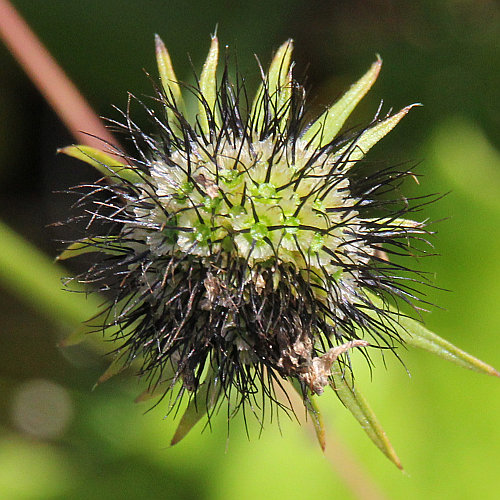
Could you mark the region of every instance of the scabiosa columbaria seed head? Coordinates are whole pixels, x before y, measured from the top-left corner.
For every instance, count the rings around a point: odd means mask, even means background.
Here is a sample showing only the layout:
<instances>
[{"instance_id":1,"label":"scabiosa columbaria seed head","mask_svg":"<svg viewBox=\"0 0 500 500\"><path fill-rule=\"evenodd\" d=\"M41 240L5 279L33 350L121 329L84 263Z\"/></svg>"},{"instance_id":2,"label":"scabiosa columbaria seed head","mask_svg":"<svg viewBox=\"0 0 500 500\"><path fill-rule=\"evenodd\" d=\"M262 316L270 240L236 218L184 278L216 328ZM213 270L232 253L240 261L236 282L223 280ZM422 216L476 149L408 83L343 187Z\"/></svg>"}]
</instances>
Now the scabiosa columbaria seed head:
<instances>
[{"instance_id":1,"label":"scabiosa columbaria seed head","mask_svg":"<svg viewBox=\"0 0 500 500\"><path fill-rule=\"evenodd\" d=\"M254 411L268 399L276 403L274 387L290 380L308 404L332 384L342 400L341 380L350 367L349 350L358 348L368 360L375 349L392 349L404 339L399 316L390 305L400 299L411 303L417 300L412 284L421 277L408 267L390 262L391 254L410 256L418 252L412 243L426 239L425 224L410 217L424 202L398 196L398 186L411 172L399 167L372 169L363 160L368 151L400 122L412 106L384 117L376 116L367 126L342 132L347 118L378 77L382 62L378 57L365 75L312 123L304 122L304 89L292 78L292 40L285 42L276 53L252 101L240 76L230 79L227 58L218 80L216 73L220 47L215 36L196 86L178 83L164 43L157 36L156 51L160 80L152 107L143 106L156 128L150 135L135 125L127 109L123 124L111 122L130 139L136 152L132 156L114 150L115 158L86 146L72 146L61 150L96 166L105 176L96 183L78 188L83 193L78 203L87 222L85 237L71 244L60 258L91 252L101 253L79 279L106 293L112 302L91 324L104 328L115 343L116 362L121 366L134 365L149 382L150 390L172 395L173 407L185 393L208 413L221 401L228 400L229 416L248 405ZM191 119L186 115L183 93L196 97L199 112Z\"/></svg>"}]
</instances>

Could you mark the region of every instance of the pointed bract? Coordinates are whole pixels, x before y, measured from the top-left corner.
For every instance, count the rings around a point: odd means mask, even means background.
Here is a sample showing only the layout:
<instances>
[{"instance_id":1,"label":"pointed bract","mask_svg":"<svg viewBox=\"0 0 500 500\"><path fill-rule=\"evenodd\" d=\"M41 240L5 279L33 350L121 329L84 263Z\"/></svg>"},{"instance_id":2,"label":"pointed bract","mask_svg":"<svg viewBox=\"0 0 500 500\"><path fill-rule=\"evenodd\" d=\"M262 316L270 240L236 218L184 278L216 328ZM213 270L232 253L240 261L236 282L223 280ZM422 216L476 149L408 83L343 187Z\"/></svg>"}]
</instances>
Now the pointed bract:
<instances>
[{"instance_id":1,"label":"pointed bract","mask_svg":"<svg viewBox=\"0 0 500 500\"><path fill-rule=\"evenodd\" d=\"M331 142L338 134L347 119L360 101L370 89L376 80L380 71L383 62L379 56L364 76L357 82L334 104L323 113L307 130L302 137L305 142L309 144L311 148L320 148Z\"/></svg>"},{"instance_id":2,"label":"pointed bract","mask_svg":"<svg viewBox=\"0 0 500 500\"><path fill-rule=\"evenodd\" d=\"M337 396L344 405L352 414L360 424L363 429L374 443L398 468L402 469L402 465L385 432L365 399L354 384L351 374L348 370L343 370L339 363L335 362L332 372L332 386Z\"/></svg>"},{"instance_id":3,"label":"pointed bract","mask_svg":"<svg viewBox=\"0 0 500 500\"><path fill-rule=\"evenodd\" d=\"M222 394L223 390L216 374L213 370L209 370L212 372L208 374L196 393L190 400L171 441L171 446L175 445L185 437L198 421L214 408Z\"/></svg>"},{"instance_id":4,"label":"pointed bract","mask_svg":"<svg viewBox=\"0 0 500 500\"><path fill-rule=\"evenodd\" d=\"M113 241L118 238L111 235L104 237L91 237L82 239L72 243L60 254L56 258L56 260L64 260L88 253L97 252L103 252L111 254L122 254L123 250L120 245L113 246Z\"/></svg>"},{"instance_id":5,"label":"pointed bract","mask_svg":"<svg viewBox=\"0 0 500 500\"><path fill-rule=\"evenodd\" d=\"M84 324L78 328L74 330L68 335L63 339L59 341L57 345L61 348L65 348L80 344L87 340L89 332L88 328Z\"/></svg>"},{"instance_id":6,"label":"pointed bract","mask_svg":"<svg viewBox=\"0 0 500 500\"><path fill-rule=\"evenodd\" d=\"M428 329L421 323L400 313L392 306L383 302L380 298L371 293L366 293L369 299L375 307L384 310L390 310L394 317L394 327L401 339L405 344L425 350L453 363L476 372L494 376L500 377L500 372L491 366L457 347Z\"/></svg>"},{"instance_id":7,"label":"pointed bract","mask_svg":"<svg viewBox=\"0 0 500 500\"><path fill-rule=\"evenodd\" d=\"M258 133L262 130L266 118L270 121L277 118L279 122L285 123L288 117L292 83L291 80L291 58L293 50L293 40L289 39L283 44L279 48L275 54L269 68L267 75L263 77L263 81L260 85L253 102L251 113L253 124L253 130Z\"/></svg>"},{"instance_id":8,"label":"pointed bract","mask_svg":"<svg viewBox=\"0 0 500 500\"><path fill-rule=\"evenodd\" d=\"M367 129L362 134L349 144L340 149L335 155L339 158L344 157L347 167L350 168L358 161L362 159L374 145L375 145L392 130L413 107L419 106L422 104L416 103L404 108L397 113Z\"/></svg>"},{"instance_id":9,"label":"pointed bract","mask_svg":"<svg viewBox=\"0 0 500 500\"><path fill-rule=\"evenodd\" d=\"M308 413L312 421L316 436L319 444L322 450L325 451L326 447L326 436L324 424L323 419L317 400L316 396L310 395L304 402Z\"/></svg>"},{"instance_id":10,"label":"pointed bract","mask_svg":"<svg viewBox=\"0 0 500 500\"><path fill-rule=\"evenodd\" d=\"M130 365L125 358L124 360L124 354L118 354L111 363L105 371L99 378L95 384L94 389L99 385L107 381L114 376L120 373L126 369L130 367Z\"/></svg>"},{"instance_id":11,"label":"pointed bract","mask_svg":"<svg viewBox=\"0 0 500 500\"><path fill-rule=\"evenodd\" d=\"M411 346L426 350L444 359L470 370L489 375L500 377L500 372L490 365L464 351L426 328L420 323L410 318L402 317L399 321L405 330L401 330L399 333L406 344Z\"/></svg>"},{"instance_id":12,"label":"pointed bract","mask_svg":"<svg viewBox=\"0 0 500 500\"><path fill-rule=\"evenodd\" d=\"M185 107L180 86L176 77L168 50L159 36L155 34L156 58L160 79L165 95L172 100L172 104L178 109L180 113L185 113ZM180 138L182 136L179 121L177 116L173 109L169 106L167 106L167 117L169 121L175 128L177 134Z\"/></svg>"},{"instance_id":13,"label":"pointed bract","mask_svg":"<svg viewBox=\"0 0 500 500\"><path fill-rule=\"evenodd\" d=\"M291 105L293 81L292 72L292 68L290 67L287 77L283 84L279 93L279 96L277 109L277 113L279 120L279 130L281 134L285 133L290 115L291 111Z\"/></svg>"},{"instance_id":14,"label":"pointed bract","mask_svg":"<svg viewBox=\"0 0 500 500\"><path fill-rule=\"evenodd\" d=\"M140 403L149 401L160 397L164 395L168 391L171 386L166 383L158 383L152 387L145 390L140 393L134 400L135 403Z\"/></svg>"},{"instance_id":15,"label":"pointed bract","mask_svg":"<svg viewBox=\"0 0 500 500\"><path fill-rule=\"evenodd\" d=\"M200 123L203 134L207 135L211 129L209 121L214 121L219 124L216 107L217 91L217 85L216 74L218 62L219 48L218 40L217 36L212 36L211 44L208 55L204 64L199 83L200 96L199 103L199 113Z\"/></svg>"},{"instance_id":16,"label":"pointed bract","mask_svg":"<svg viewBox=\"0 0 500 500\"><path fill-rule=\"evenodd\" d=\"M106 176L113 176L135 184L143 182L144 177L136 172L134 168L127 165L115 159L103 152L93 147L82 145L74 145L58 149L58 153L62 153L83 161L94 167L101 173Z\"/></svg>"}]
</instances>

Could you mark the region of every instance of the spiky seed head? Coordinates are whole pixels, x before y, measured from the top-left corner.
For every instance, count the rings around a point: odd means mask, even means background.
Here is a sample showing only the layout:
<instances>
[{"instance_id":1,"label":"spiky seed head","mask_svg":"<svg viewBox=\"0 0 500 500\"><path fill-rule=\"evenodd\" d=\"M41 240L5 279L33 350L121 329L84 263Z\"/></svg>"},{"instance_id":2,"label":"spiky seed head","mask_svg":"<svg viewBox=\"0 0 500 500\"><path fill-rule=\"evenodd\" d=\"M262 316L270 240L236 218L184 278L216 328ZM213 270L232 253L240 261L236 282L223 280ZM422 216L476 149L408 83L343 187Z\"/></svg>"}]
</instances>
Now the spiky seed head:
<instances>
[{"instance_id":1,"label":"spiky seed head","mask_svg":"<svg viewBox=\"0 0 500 500\"><path fill-rule=\"evenodd\" d=\"M387 253L412 254L412 240L426 238L425 225L407 217L416 208L406 199L399 199L394 189L410 172L399 168L368 169L362 160L370 148L394 128L413 106L381 119L377 116L364 128L341 133L347 118L378 77L382 62L378 57L365 75L311 124L304 123L304 90L292 77L292 40L288 40L277 51L251 103L239 78L231 82L226 65L217 79L219 44L213 36L209 53L195 88L178 82L165 44L156 36L156 52L161 84L157 86L157 109L144 108L157 127L154 135L145 134L125 112L123 125L112 122L130 138L136 150L132 157L121 152L123 163L87 146L71 146L61 151L93 164L106 177L83 190L78 206L83 208L87 234L69 247L59 258L90 252L100 252L81 279L112 296L112 303L90 324L98 324L115 340L118 365L139 364L138 373L149 380L151 391L181 395L188 392L210 411L221 399L229 401L230 414L249 404L253 409L260 406L259 392L275 401L273 384L287 379L295 382L306 402L329 384L333 363L348 365L349 349L361 349L367 358L372 349L393 348L399 337L395 316L384 306L370 298L415 300L410 281L418 278L409 268L388 262ZM198 99L198 114L188 120L182 95L188 92Z\"/></svg>"}]
</instances>

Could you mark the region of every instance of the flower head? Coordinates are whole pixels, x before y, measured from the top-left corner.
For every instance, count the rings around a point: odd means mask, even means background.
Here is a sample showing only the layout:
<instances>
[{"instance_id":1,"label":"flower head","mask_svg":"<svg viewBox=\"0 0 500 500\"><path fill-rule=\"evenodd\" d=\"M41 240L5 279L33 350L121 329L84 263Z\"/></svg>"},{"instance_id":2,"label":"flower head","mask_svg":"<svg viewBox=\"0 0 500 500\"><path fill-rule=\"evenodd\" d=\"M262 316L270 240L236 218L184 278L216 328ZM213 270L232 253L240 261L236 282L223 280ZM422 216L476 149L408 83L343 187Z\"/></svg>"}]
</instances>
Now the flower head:
<instances>
[{"instance_id":1,"label":"flower head","mask_svg":"<svg viewBox=\"0 0 500 500\"><path fill-rule=\"evenodd\" d=\"M293 382L307 405L330 384L340 384L336 364L344 374L349 366L349 349L361 349L367 360L374 349L391 349L404 340L397 313L388 305L398 298L411 303L417 299L411 283L421 277L404 265L389 262L387 254L410 255L417 253L412 242L426 238L425 223L412 220L408 214L417 210L421 202L399 197L397 187L412 172L396 167L373 170L363 160L368 151L400 122L412 106L382 118L377 115L365 128L343 131L347 118L378 77L382 60L377 59L365 75L312 123L304 122L304 89L292 78L292 40L285 42L276 53L252 101L239 75L232 82L226 63L219 80L216 75L219 52L218 39L214 37L198 83L193 87L179 83L163 42L157 37L156 52L161 84L157 87L156 109L144 107L157 128L153 136L137 128L127 111L123 126L113 121L132 141L136 151L132 157L120 152L120 161L86 146L72 146L61 150L96 166L105 178L87 187L77 205L84 208L87 235L70 246L60 258L91 252L101 253L80 279L107 293L113 302L93 322L111 333L119 366L138 365L138 373L149 380L150 390L172 395L175 404L185 392L209 413L222 399L229 402L229 415L246 406L259 407L262 394L275 402L274 387L285 379ZM188 92L196 97L199 111L191 120L187 116L182 95Z\"/></svg>"}]
</instances>

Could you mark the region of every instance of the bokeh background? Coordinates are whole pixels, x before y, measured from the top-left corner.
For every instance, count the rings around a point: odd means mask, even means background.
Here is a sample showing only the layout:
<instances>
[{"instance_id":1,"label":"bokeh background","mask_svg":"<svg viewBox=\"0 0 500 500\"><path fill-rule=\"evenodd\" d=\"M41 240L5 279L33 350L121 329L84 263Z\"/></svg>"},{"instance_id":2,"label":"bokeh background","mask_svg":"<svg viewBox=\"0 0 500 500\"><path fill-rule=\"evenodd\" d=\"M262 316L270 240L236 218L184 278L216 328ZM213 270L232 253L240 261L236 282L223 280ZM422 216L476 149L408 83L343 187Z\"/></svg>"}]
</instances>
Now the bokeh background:
<instances>
[{"instance_id":1,"label":"bokeh background","mask_svg":"<svg viewBox=\"0 0 500 500\"><path fill-rule=\"evenodd\" d=\"M321 398L327 428L334 434L327 450L338 459L335 468L325 459L308 431L285 417L267 426L261 436L253 423L249 440L240 418L232 423L229 438L223 415L213 421L211 430L200 425L177 447L167 447L174 428L161 405L153 409L132 403L142 386L132 377L117 377L91 391L107 360L89 346L58 349L56 343L75 326L68 318L90 314L95 304L81 295L81 305L75 313L73 296L66 304L58 277L76 270L62 271L51 263L61 246L53 241L61 235L47 225L66 217L71 200L55 192L95 176L87 166L56 156L56 148L74 142L4 46L0 43L0 288L0 497L8 499L111 499L402 498L498 499L500 488L500 380L468 372L423 352L402 352L408 370L390 358L370 375L360 362L358 383L382 422L406 469L402 474L373 445L331 392ZM379 52L385 63L378 82L356 112L350 124L366 123L384 98L384 109L422 102L373 152L372 159L419 162L420 186L408 186L409 194L448 193L446 197L425 209L423 216L436 221L434 244L438 257L427 259L421 264L435 275L435 283L444 290L427 289L429 300L443 308L433 308L424 318L427 325L442 336L498 368L500 357L500 7L494 0L341 1L257 0L250 2L175 0L117 1L14 0L14 4L100 115L118 117L111 105L126 106L126 92L151 95L150 83L141 68L155 75L153 33L159 33L168 46L180 79L193 79L188 54L199 69L216 25L220 40L237 52L239 66L251 88L258 84L254 53L267 65L273 50L288 37L295 39L296 76L306 75L313 110L329 103L365 71ZM347 476L365 490L363 494L348 485Z\"/></svg>"}]
</instances>

